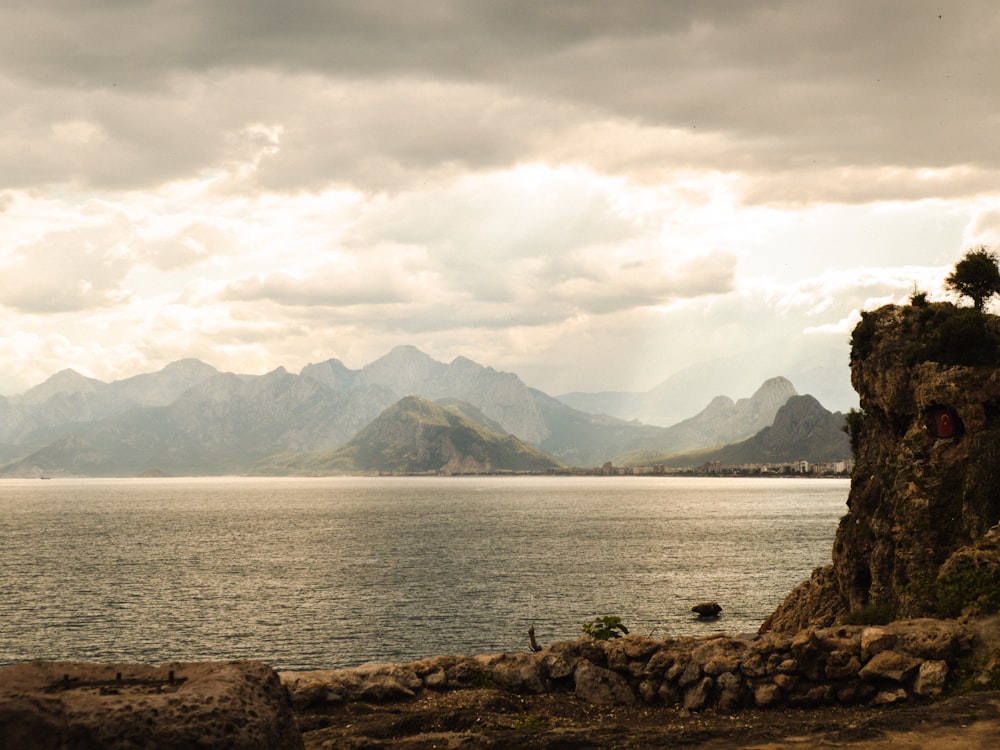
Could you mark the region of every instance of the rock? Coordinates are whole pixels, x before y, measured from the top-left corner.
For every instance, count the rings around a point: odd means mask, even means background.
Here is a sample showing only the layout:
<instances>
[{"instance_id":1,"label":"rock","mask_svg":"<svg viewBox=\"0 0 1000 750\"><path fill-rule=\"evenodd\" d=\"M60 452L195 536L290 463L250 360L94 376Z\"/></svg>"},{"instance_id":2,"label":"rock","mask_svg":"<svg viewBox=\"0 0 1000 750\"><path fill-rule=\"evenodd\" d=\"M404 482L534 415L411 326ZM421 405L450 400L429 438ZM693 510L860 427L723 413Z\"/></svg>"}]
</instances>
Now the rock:
<instances>
[{"instance_id":1,"label":"rock","mask_svg":"<svg viewBox=\"0 0 1000 750\"><path fill-rule=\"evenodd\" d=\"M716 656L703 665L703 673L709 676L716 677L725 673L734 673L739 669L740 663L739 658L732 656Z\"/></svg>"},{"instance_id":2,"label":"rock","mask_svg":"<svg viewBox=\"0 0 1000 750\"><path fill-rule=\"evenodd\" d=\"M817 642L824 651L831 652L838 651L851 653L860 657L860 636L863 629L861 626L839 626L834 628L823 628L816 630L815 635Z\"/></svg>"},{"instance_id":3,"label":"rock","mask_svg":"<svg viewBox=\"0 0 1000 750\"><path fill-rule=\"evenodd\" d=\"M649 676L664 676L669 668L674 664L676 657L676 652L664 649L660 650L653 654L646 664L642 674Z\"/></svg>"},{"instance_id":4,"label":"rock","mask_svg":"<svg viewBox=\"0 0 1000 750\"><path fill-rule=\"evenodd\" d=\"M743 681L739 674L731 672L723 672L716 678L715 683L716 690L718 694L717 703L718 709L725 712L731 712L739 708L743 701Z\"/></svg>"},{"instance_id":5,"label":"rock","mask_svg":"<svg viewBox=\"0 0 1000 750\"><path fill-rule=\"evenodd\" d=\"M861 651L861 659L867 661L877 654L881 652L892 648L896 638L895 634L881 627L865 628L861 633L860 643Z\"/></svg>"},{"instance_id":6,"label":"rock","mask_svg":"<svg viewBox=\"0 0 1000 750\"><path fill-rule=\"evenodd\" d=\"M789 674L776 674L773 679L774 684L787 693L792 691L798 686L800 679L798 676Z\"/></svg>"},{"instance_id":7,"label":"rock","mask_svg":"<svg viewBox=\"0 0 1000 750\"><path fill-rule=\"evenodd\" d=\"M873 701L873 705L890 705L908 700L909 696L905 689L899 687L898 689L878 692Z\"/></svg>"},{"instance_id":8,"label":"rock","mask_svg":"<svg viewBox=\"0 0 1000 750\"><path fill-rule=\"evenodd\" d=\"M777 672L784 674L793 674L797 672L799 668L799 662L795 659L789 658L781 661L777 667Z\"/></svg>"},{"instance_id":9,"label":"rock","mask_svg":"<svg viewBox=\"0 0 1000 750\"><path fill-rule=\"evenodd\" d=\"M687 711L695 711L703 709L708 703L712 693L713 683L711 677L705 677L689 687L684 691L683 706Z\"/></svg>"},{"instance_id":10,"label":"rock","mask_svg":"<svg viewBox=\"0 0 1000 750\"><path fill-rule=\"evenodd\" d=\"M515 691L537 694L545 692L551 687L543 675L540 666L544 661L543 652L528 652L526 653L510 653L479 657L475 657L482 665L484 674L504 688Z\"/></svg>"},{"instance_id":11,"label":"rock","mask_svg":"<svg viewBox=\"0 0 1000 750\"><path fill-rule=\"evenodd\" d=\"M574 674L576 696L590 703L601 705L635 705L637 701L635 694L625 678L611 670L596 666L588 662L582 662L577 667Z\"/></svg>"},{"instance_id":12,"label":"rock","mask_svg":"<svg viewBox=\"0 0 1000 750\"><path fill-rule=\"evenodd\" d=\"M922 663L920 659L893 651L882 651L876 655L862 667L858 674L864 680L870 681L879 680L887 680L899 683L905 682L916 673Z\"/></svg>"},{"instance_id":13,"label":"rock","mask_svg":"<svg viewBox=\"0 0 1000 750\"><path fill-rule=\"evenodd\" d=\"M69 748L112 750L140 748L218 748L226 750L302 750L303 742L293 715L288 696L271 667L257 662L174 663L156 667L133 664L94 664L70 662L31 662L0 669L0 747L22 750Z\"/></svg>"},{"instance_id":14,"label":"rock","mask_svg":"<svg viewBox=\"0 0 1000 750\"><path fill-rule=\"evenodd\" d=\"M961 649L967 634L966 630L959 622L925 618L894 622L885 626L885 630L894 636L893 649L922 659L945 660L953 658Z\"/></svg>"},{"instance_id":15,"label":"rock","mask_svg":"<svg viewBox=\"0 0 1000 750\"><path fill-rule=\"evenodd\" d=\"M862 666L858 657L851 653L846 651L833 651L828 656L825 668L825 675L827 679L836 680L841 680L853 678L857 676Z\"/></svg>"},{"instance_id":16,"label":"rock","mask_svg":"<svg viewBox=\"0 0 1000 750\"><path fill-rule=\"evenodd\" d=\"M702 677L702 669L701 665L693 661L686 665L683 671L677 679L677 683L681 688L686 688L698 682Z\"/></svg>"},{"instance_id":17,"label":"rock","mask_svg":"<svg viewBox=\"0 0 1000 750\"><path fill-rule=\"evenodd\" d=\"M559 653L547 653L544 659L544 662L550 678L557 680L563 679L572 675L575 669L576 662L567 658L565 654Z\"/></svg>"},{"instance_id":18,"label":"rock","mask_svg":"<svg viewBox=\"0 0 1000 750\"><path fill-rule=\"evenodd\" d=\"M743 658L740 663L740 672L746 677L751 678L762 677L767 673L765 660L760 653L751 653Z\"/></svg>"},{"instance_id":19,"label":"rock","mask_svg":"<svg viewBox=\"0 0 1000 750\"><path fill-rule=\"evenodd\" d=\"M840 594L836 574L832 565L815 568L811 578L795 587L786 597L782 604L760 626L759 633L764 634L771 632L782 633L795 633L805 628L831 626L847 607Z\"/></svg>"},{"instance_id":20,"label":"rock","mask_svg":"<svg viewBox=\"0 0 1000 750\"><path fill-rule=\"evenodd\" d=\"M423 677L423 686L429 689L441 690L447 687L447 672L443 669L439 669L439 670Z\"/></svg>"},{"instance_id":21,"label":"rock","mask_svg":"<svg viewBox=\"0 0 1000 750\"><path fill-rule=\"evenodd\" d=\"M757 707L764 708L775 705L780 702L783 696L782 691L777 685L770 683L766 683L757 687L754 691L754 702Z\"/></svg>"},{"instance_id":22,"label":"rock","mask_svg":"<svg viewBox=\"0 0 1000 750\"><path fill-rule=\"evenodd\" d=\"M710 601L697 604L691 608L691 611L696 613L702 618L709 618L716 617L722 612L722 607L714 601Z\"/></svg>"},{"instance_id":23,"label":"rock","mask_svg":"<svg viewBox=\"0 0 1000 750\"><path fill-rule=\"evenodd\" d=\"M650 705L656 703L659 697L659 691L661 684L658 680L652 679L644 679L639 683L638 690L639 696L643 702Z\"/></svg>"},{"instance_id":24,"label":"rock","mask_svg":"<svg viewBox=\"0 0 1000 750\"><path fill-rule=\"evenodd\" d=\"M928 661L921 664L912 690L918 695L924 697L934 697L940 695L943 691L949 670L947 662L941 660L937 661Z\"/></svg>"},{"instance_id":25,"label":"rock","mask_svg":"<svg viewBox=\"0 0 1000 750\"><path fill-rule=\"evenodd\" d=\"M669 682L664 682L660 687L658 691L658 695L663 704L669 706L673 706L679 704L681 699L681 691L677 686Z\"/></svg>"},{"instance_id":26,"label":"rock","mask_svg":"<svg viewBox=\"0 0 1000 750\"><path fill-rule=\"evenodd\" d=\"M798 686L793 694L789 695L788 700L789 704L798 707L811 707L831 703L834 697L834 689L829 685L812 685L807 682Z\"/></svg>"}]
</instances>

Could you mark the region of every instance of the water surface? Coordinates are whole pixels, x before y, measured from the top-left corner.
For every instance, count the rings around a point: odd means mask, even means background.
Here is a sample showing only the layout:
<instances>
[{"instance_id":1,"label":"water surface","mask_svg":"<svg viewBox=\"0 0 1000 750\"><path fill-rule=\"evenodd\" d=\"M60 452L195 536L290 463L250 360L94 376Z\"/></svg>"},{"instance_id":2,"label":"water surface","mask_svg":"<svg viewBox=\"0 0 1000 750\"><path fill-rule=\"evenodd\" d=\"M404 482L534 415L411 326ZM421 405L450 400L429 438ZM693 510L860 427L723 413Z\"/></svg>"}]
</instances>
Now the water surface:
<instances>
[{"instance_id":1,"label":"water surface","mask_svg":"<svg viewBox=\"0 0 1000 750\"><path fill-rule=\"evenodd\" d=\"M334 668L374 661L408 661L439 653L466 654L525 649L530 625L542 644L579 636L581 623L601 614L618 614L633 632L656 636L754 631L792 587L829 560L836 523L846 510L847 480L669 478L665 477L489 478L157 479L0 480L0 664L36 659L149 661L256 658L282 669ZM698 622L689 607L704 599L716 599L725 609L718 621Z\"/></svg>"}]
</instances>

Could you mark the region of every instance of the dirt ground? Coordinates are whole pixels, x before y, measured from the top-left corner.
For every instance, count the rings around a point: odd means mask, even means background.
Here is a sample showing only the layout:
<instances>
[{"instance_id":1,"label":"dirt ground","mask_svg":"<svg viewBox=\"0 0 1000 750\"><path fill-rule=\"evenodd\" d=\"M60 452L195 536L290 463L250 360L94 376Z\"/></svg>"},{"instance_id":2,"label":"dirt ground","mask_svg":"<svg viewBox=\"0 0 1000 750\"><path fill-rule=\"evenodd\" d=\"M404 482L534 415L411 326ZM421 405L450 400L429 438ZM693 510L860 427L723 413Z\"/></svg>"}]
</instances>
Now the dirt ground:
<instances>
[{"instance_id":1,"label":"dirt ground","mask_svg":"<svg viewBox=\"0 0 1000 750\"><path fill-rule=\"evenodd\" d=\"M673 709L595 707L566 694L523 696L489 688L432 694L411 701L383 704L352 703L320 713L306 713L299 717L307 749L400 748L411 750L438 748L504 748L533 749L702 748L716 750L806 750L837 747L858 750L997 750L1000 746L1000 692L973 693L936 702L872 708L834 708L743 711L730 715L711 712L686 715Z\"/></svg>"}]
</instances>

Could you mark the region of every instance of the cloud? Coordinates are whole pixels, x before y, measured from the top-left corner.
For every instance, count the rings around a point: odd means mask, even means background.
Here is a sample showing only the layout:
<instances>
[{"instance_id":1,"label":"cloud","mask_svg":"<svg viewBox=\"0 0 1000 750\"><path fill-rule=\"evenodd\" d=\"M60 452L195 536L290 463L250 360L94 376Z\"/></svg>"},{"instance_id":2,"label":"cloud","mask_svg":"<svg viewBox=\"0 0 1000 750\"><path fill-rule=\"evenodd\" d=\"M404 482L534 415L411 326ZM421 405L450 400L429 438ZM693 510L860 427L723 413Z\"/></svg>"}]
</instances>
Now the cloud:
<instances>
[{"instance_id":1,"label":"cloud","mask_svg":"<svg viewBox=\"0 0 1000 750\"><path fill-rule=\"evenodd\" d=\"M921 0L899 7L861 2L707 0L531 1L434 0L405 6L386 0L304 0L287 7L263 0L41 1L0 10L0 142L0 271L0 321L40 364L92 362L92 371L115 375L190 354L234 370L261 371L339 356L359 367L398 343L412 343L443 359L459 355L544 378L550 390L644 382L648 386L690 363L736 349L769 365L779 349L844 352L843 330L864 305L907 298L915 282L936 296L941 273L971 244L1000 242L1000 157L990 137L1000 117L993 84L1000 9L985 0L944 6Z\"/></svg>"},{"instance_id":2,"label":"cloud","mask_svg":"<svg viewBox=\"0 0 1000 750\"><path fill-rule=\"evenodd\" d=\"M129 297L129 291L121 286L133 263L128 246L133 233L122 221L109 224L70 230L49 232L38 241L17 248L12 258L0 268L6 282L0 290L0 303L22 312L37 314L65 313L119 304Z\"/></svg>"},{"instance_id":3,"label":"cloud","mask_svg":"<svg viewBox=\"0 0 1000 750\"><path fill-rule=\"evenodd\" d=\"M1 116L0 171L12 186L71 180L109 187L148 186L237 162L257 164L255 178L264 189L290 191L348 184L363 190L396 190L470 170L501 169L556 154L639 179L662 170L664 165L741 173L747 199L757 202L868 201L882 198L977 194L997 183L1000 157L982 133L1000 115L983 62L992 59L1000 12L992 3L966 3L947 10L925 0L908 4L906 13L858 1L835 4L806 0L768 3L489 3L439 0L402 12L395 3L347 1L297 3L294 12L263 2L169 3L40 3L0 18L0 59L7 74L0 84L4 99L23 103ZM246 137L264 127L281 139L264 145Z\"/></svg>"},{"instance_id":4,"label":"cloud","mask_svg":"<svg viewBox=\"0 0 1000 750\"><path fill-rule=\"evenodd\" d=\"M232 252L233 240L224 230L203 221L197 221L166 237L147 241L141 251L142 257L161 271L169 272L189 267L221 254Z\"/></svg>"}]
</instances>

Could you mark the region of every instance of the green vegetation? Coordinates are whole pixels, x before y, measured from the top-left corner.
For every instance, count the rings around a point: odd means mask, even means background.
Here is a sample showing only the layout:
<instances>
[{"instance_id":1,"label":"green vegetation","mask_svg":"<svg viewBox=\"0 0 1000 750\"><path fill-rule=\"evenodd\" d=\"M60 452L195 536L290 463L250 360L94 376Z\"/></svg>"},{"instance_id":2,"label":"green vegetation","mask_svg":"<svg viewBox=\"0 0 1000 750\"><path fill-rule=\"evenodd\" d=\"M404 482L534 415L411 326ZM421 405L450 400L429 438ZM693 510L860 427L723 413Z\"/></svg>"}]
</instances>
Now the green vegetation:
<instances>
[{"instance_id":1,"label":"green vegetation","mask_svg":"<svg viewBox=\"0 0 1000 750\"><path fill-rule=\"evenodd\" d=\"M595 618L595 619L582 625L582 631L594 640L611 640L628 634L629 630L625 626L619 616L610 615Z\"/></svg>"},{"instance_id":2,"label":"green vegetation","mask_svg":"<svg viewBox=\"0 0 1000 750\"><path fill-rule=\"evenodd\" d=\"M928 332L928 336L912 354L914 362L925 361L932 361L947 365L986 366L997 364L1000 360L1000 337L986 325L988 318L977 309L959 308L954 310L949 314L938 318Z\"/></svg>"},{"instance_id":3,"label":"green vegetation","mask_svg":"<svg viewBox=\"0 0 1000 750\"><path fill-rule=\"evenodd\" d=\"M860 436L865 416L864 411L851 408L846 416L846 423L843 428L849 437L851 450L854 457L858 456Z\"/></svg>"},{"instance_id":4,"label":"green vegetation","mask_svg":"<svg viewBox=\"0 0 1000 750\"><path fill-rule=\"evenodd\" d=\"M874 348L876 317L872 311L861 311L861 320L854 329L851 336L851 362L865 359L871 354Z\"/></svg>"},{"instance_id":5,"label":"green vegetation","mask_svg":"<svg viewBox=\"0 0 1000 750\"><path fill-rule=\"evenodd\" d=\"M962 296L971 298L976 311L982 312L989 299L1000 292L1000 270L996 253L983 246L968 251L945 281L946 286Z\"/></svg>"},{"instance_id":6,"label":"green vegetation","mask_svg":"<svg viewBox=\"0 0 1000 750\"><path fill-rule=\"evenodd\" d=\"M893 621L895 613L892 606L888 604L880 604L870 603L859 609L853 610L845 615L843 619L843 624L848 625L884 625Z\"/></svg>"},{"instance_id":7,"label":"green vegetation","mask_svg":"<svg viewBox=\"0 0 1000 750\"><path fill-rule=\"evenodd\" d=\"M978 564L974 558L969 558L956 568L940 575L934 583L938 613L946 617L958 617L966 608L973 608L977 614L991 614L1000 612L1000 568L992 564Z\"/></svg>"},{"instance_id":8,"label":"green vegetation","mask_svg":"<svg viewBox=\"0 0 1000 750\"><path fill-rule=\"evenodd\" d=\"M966 253L946 280L946 286L973 301L973 308L961 308L946 302L929 302L926 293L914 289L909 306L905 308L903 322L907 336L901 352L904 363L908 366L928 361L949 365L974 366L1000 366L1000 339L994 317L984 314L985 306L994 295L1000 294L1000 270L996 253L982 246ZM876 317L874 312L864 311L851 336L851 362L867 359L876 349Z\"/></svg>"},{"instance_id":9,"label":"green vegetation","mask_svg":"<svg viewBox=\"0 0 1000 750\"><path fill-rule=\"evenodd\" d=\"M997 318L974 308L960 308L950 303L937 302L903 308L905 337L899 352L904 364L908 366L930 361L946 365L977 366L1000 366L1000 335L997 331ZM876 349L876 314L866 311L852 333L851 362L866 360Z\"/></svg>"},{"instance_id":10,"label":"green vegetation","mask_svg":"<svg viewBox=\"0 0 1000 750\"><path fill-rule=\"evenodd\" d=\"M548 728L549 722L547 717L535 714L528 714L515 720L514 728L523 731L540 731Z\"/></svg>"}]
</instances>

